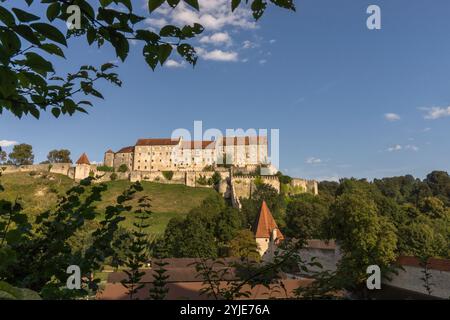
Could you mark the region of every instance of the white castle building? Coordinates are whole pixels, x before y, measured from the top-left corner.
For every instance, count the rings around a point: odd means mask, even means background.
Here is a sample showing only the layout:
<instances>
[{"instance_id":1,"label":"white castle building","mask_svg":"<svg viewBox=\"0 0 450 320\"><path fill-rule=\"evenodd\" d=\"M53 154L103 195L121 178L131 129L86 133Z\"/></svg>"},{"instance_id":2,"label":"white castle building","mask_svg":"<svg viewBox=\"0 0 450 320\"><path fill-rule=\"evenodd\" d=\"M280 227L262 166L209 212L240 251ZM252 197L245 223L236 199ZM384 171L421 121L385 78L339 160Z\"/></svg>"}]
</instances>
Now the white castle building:
<instances>
[{"instance_id":1,"label":"white castle building","mask_svg":"<svg viewBox=\"0 0 450 320\"><path fill-rule=\"evenodd\" d=\"M215 141L187 141L182 138L170 139L171 138L159 139L139 139L134 146L125 147L116 152L109 150L104 154L104 165L117 169L122 165L126 165L129 171L201 171L209 167L213 167L219 165L227 165L241 168L263 165L268 165L268 140L266 136L244 136L242 137L223 137Z\"/></svg>"}]
</instances>

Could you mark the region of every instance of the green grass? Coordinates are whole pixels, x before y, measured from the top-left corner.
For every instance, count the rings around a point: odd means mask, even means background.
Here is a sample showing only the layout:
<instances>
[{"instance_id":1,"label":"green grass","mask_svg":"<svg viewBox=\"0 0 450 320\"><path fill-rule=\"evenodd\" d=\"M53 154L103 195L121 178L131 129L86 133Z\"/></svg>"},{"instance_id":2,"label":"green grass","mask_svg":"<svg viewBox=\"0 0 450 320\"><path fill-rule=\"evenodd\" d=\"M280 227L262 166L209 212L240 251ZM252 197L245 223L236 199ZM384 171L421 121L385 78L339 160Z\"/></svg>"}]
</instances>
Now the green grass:
<instances>
[{"instance_id":1,"label":"green grass","mask_svg":"<svg viewBox=\"0 0 450 320\"><path fill-rule=\"evenodd\" d=\"M57 195L63 195L71 186L75 185L74 181L65 176L56 174L47 174L44 177L32 176L28 173L15 173L13 174L5 174L0 177L0 182L4 188L4 192L0 192L0 199L13 201L18 197L24 208L24 212L30 215L35 215L55 207L57 200ZM162 234L169 220L174 217L184 216L193 208L197 206L207 197L215 192L211 189L205 188L193 188L182 185L153 183L144 181L142 184L144 191L136 196L142 195L146 195L150 197L152 206L151 209L153 213L149 221L150 225L147 231L152 234ZM109 205L113 205L118 196L132 184L128 181L121 180L106 183L108 188L102 195L102 201L95 204L98 212L97 221L102 218L105 208ZM125 214L126 220L122 222L122 226L126 228L131 228L134 219L131 212L130 214ZM133 206L138 201L134 200L129 203Z\"/></svg>"}]
</instances>

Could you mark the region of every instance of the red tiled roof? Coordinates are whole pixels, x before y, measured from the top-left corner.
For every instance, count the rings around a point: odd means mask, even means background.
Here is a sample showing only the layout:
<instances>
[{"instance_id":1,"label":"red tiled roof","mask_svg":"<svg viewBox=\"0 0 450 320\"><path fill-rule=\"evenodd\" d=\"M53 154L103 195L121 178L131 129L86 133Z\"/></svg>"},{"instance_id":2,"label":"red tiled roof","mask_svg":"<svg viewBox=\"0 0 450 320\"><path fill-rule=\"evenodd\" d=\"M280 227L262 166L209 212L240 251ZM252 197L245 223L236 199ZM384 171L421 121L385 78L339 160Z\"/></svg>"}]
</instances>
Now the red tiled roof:
<instances>
[{"instance_id":1,"label":"red tiled roof","mask_svg":"<svg viewBox=\"0 0 450 320\"><path fill-rule=\"evenodd\" d=\"M110 149L105 152L107 153L115 153Z\"/></svg>"},{"instance_id":2,"label":"red tiled roof","mask_svg":"<svg viewBox=\"0 0 450 320\"><path fill-rule=\"evenodd\" d=\"M180 138L175 139L177 140L173 140L169 138L165 138L161 139L140 139L136 142L136 146L153 146L172 145L176 145L179 143L180 139Z\"/></svg>"},{"instance_id":3,"label":"red tiled roof","mask_svg":"<svg viewBox=\"0 0 450 320\"><path fill-rule=\"evenodd\" d=\"M247 284L242 287L241 292L247 292L251 295L248 297L240 297L239 300L256 299L271 299L276 298L283 299L296 297L295 293L295 289L311 285L315 281L312 279L304 279L287 279L281 280L281 285L273 284L269 285L269 288L261 284L255 286L251 286ZM196 282L179 282L169 283L165 286L169 289L165 300L207 300L214 299L206 294L199 293L207 286L201 281ZM120 283L107 283L104 289L98 292L96 299L103 300L128 300L129 296L125 287ZM144 287L138 290L134 297L144 301L149 298L149 289L153 287L152 283L144 283ZM231 288L231 283L227 281L220 281L219 288Z\"/></svg>"},{"instance_id":4,"label":"red tiled roof","mask_svg":"<svg viewBox=\"0 0 450 320\"><path fill-rule=\"evenodd\" d=\"M427 262L427 268L442 271L450 271L450 260L445 259L429 258ZM420 259L415 257L409 256L401 256L397 259L396 263L403 266L411 266L416 267L423 268L423 264L421 263Z\"/></svg>"},{"instance_id":5,"label":"red tiled roof","mask_svg":"<svg viewBox=\"0 0 450 320\"><path fill-rule=\"evenodd\" d=\"M273 230L277 230L277 239L274 240L281 240L285 238L279 229L269 209L265 201L263 201L259 217L258 218L257 223L254 229L256 239L257 238L271 238Z\"/></svg>"},{"instance_id":6,"label":"red tiled roof","mask_svg":"<svg viewBox=\"0 0 450 320\"><path fill-rule=\"evenodd\" d=\"M88 158L86 154L87 153L83 153L77 161L76 164L85 164L90 165L89 159Z\"/></svg>"},{"instance_id":7,"label":"red tiled roof","mask_svg":"<svg viewBox=\"0 0 450 320\"><path fill-rule=\"evenodd\" d=\"M267 143L267 137L265 136L247 136L245 137L223 137L222 141L223 145L241 145L260 144Z\"/></svg>"},{"instance_id":8,"label":"red tiled roof","mask_svg":"<svg viewBox=\"0 0 450 320\"><path fill-rule=\"evenodd\" d=\"M134 152L134 146L127 146L129 147L125 147L119 150L117 153L130 153Z\"/></svg>"},{"instance_id":9,"label":"red tiled roof","mask_svg":"<svg viewBox=\"0 0 450 320\"><path fill-rule=\"evenodd\" d=\"M182 148L185 149L214 149L215 147L215 142L213 141L183 141L181 145Z\"/></svg>"}]
</instances>

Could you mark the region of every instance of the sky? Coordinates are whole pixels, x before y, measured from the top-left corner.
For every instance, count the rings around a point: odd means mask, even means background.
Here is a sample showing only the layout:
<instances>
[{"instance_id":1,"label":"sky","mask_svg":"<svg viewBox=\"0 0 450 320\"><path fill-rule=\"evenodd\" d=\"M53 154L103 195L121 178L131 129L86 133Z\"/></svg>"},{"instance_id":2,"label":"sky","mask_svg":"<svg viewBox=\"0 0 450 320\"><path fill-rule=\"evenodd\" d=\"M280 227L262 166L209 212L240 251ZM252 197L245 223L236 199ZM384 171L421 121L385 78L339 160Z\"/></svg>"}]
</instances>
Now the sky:
<instances>
[{"instance_id":1,"label":"sky","mask_svg":"<svg viewBox=\"0 0 450 320\"><path fill-rule=\"evenodd\" d=\"M270 5L262 18L256 24L245 6L233 14L228 10L229 0L200 0L200 15L182 4L174 10L165 7L150 15L144 8L144 0L135 0L139 13L146 15L145 27L156 29L166 23L181 25L199 22L206 28L203 34L192 42L201 56L194 69L175 55L161 68L154 72L146 65L139 45L133 45L126 63L118 62L111 46L89 47L82 39L70 39L65 59L51 59L60 73L74 71L84 64L100 65L105 62L113 61L118 63L118 72L123 85L120 89L103 82L99 87L106 100L95 100L88 113L54 119L49 112L38 120L30 117L19 119L6 112L0 115L0 145L9 153L14 143L30 143L33 147L36 162L45 160L49 149L70 148L74 161L84 151L92 161L102 161L104 152L110 148L115 150L135 143L138 138L169 137L176 128L193 129L194 121L202 121L203 128L234 129L279 129L280 143L279 168L287 174L296 177L324 180L336 180L343 177L376 178L409 174L422 178L433 170L450 170L450 2L445 0L405 0L390 1L340 0L296 0L297 12L293 13ZM378 5L381 10L381 30L369 30L366 25L368 5Z\"/></svg>"}]
</instances>

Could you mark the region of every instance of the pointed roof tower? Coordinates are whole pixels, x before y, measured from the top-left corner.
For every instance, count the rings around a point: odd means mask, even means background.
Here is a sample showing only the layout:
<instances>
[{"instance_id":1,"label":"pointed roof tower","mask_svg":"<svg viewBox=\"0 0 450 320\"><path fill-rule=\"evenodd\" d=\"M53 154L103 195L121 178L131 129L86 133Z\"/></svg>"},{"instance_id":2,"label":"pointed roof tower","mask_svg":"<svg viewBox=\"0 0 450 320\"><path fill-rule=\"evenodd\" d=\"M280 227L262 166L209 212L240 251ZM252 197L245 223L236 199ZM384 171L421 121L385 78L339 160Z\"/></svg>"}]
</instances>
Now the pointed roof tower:
<instances>
[{"instance_id":1,"label":"pointed roof tower","mask_svg":"<svg viewBox=\"0 0 450 320\"><path fill-rule=\"evenodd\" d=\"M254 228L255 236L257 238L271 238L274 230L276 230L276 239L272 240L281 240L285 238L279 229L265 201L263 201L258 219Z\"/></svg>"},{"instance_id":2,"label":"pointed roof tower","mask_svg":"<svg viewBox=\"0 0 450 320\"><path fill-rule=\"evenodd\" d=\"M105 152L107 153L115 153L110 149Z\"/></svg>"},{"instance_id":3,"label":"pointed roof tower","mask_svg":"<svg viewBox=\"0 0 450 320\"><path fill-rule=\"evenodd\" d=\"M76 164L81 164L90 165L90 163L88 158L86 154L87 153L83 153L77 161Z\"/></svg>"}]
</instances>

